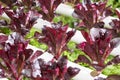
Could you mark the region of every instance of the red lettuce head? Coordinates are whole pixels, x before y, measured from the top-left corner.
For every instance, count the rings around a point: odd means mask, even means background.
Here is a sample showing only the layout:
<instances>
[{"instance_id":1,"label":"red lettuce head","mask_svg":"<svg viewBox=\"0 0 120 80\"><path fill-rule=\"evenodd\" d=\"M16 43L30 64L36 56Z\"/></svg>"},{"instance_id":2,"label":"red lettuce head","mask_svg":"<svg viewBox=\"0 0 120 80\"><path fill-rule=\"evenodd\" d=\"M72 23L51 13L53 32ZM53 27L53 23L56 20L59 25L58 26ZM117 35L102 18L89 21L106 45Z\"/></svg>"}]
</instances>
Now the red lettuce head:
<instances>
[{"instance_id":1,"label":"red lettuce head","mask_svg":"<svg viewBox=\"0 0 120 80\"><path fill-rule=\"evenodd\" d=\"M48 27L46 26L44 27L41 34L37 33L35 34L36 38L40 41L38 42L42 42L46 44L46 46L47 44L49 49L47 50L57 58L57 59L61 56L62 52L66 50L67 48L66 44L67 46L67 44L70 40L71 39L75 32L75 30L67 31L68 29L68 25L61 26L63 25L60 23L56 24L52 24L52 27Z\"/></svg>"},{"instance_id":2,"label":"red lettuce head","mask_svg":"<svg viewBox=\"0 0 120 80\"><path fill-rule=\"evenodd\" d=\"M112 35L111 32L101 30L98 32L99 34L95 36L90 37L92 36L88 37L92 39L85 40L87 41L79 44L78 44L77 48L81 49L89 58L85 57L87 56L83 57L81 57L81 55L77 58L79 59L75 61L77 62L84 62L89 64L93 66L96 70L100 71L104 68L106 67L105 61L106 59L110 54L113 49L118 46L120 42L120 38L116 38L112 39ZM85 33L88 35L90 34ZM118 63L118 62L119 61L115 62ZM84 58L84 60L82 59ZM113 62L112 60L111 62ZM116 61L116 58L115 59Z\"/></svg>"}]
</instances>

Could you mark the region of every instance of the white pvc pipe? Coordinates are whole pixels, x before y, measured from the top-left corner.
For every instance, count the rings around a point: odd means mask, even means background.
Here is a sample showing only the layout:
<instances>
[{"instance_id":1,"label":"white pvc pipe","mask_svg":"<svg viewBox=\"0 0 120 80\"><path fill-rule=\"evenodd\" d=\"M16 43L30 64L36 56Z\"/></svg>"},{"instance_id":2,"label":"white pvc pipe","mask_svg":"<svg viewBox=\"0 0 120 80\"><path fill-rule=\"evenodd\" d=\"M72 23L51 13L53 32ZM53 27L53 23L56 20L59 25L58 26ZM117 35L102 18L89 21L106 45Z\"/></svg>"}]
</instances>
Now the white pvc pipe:
<instances>
[{"instance_id":1,"label":"white pvc pipe","mask_svg":"<svg viewBox=\"0 0 120 80\"><path fill-rule=\"evenodd\" d=\"M70 6L66 5L62 3L57 7L57 8L55 12L59 14L62 14L68 16L72 16L72 14L74 11L74 9Z\"/></svg>"},{"instance_id":2,"label":"white pvc pipe","mask_svg":"<svg viewBox=\"0 0 120 80\"><path fill-rule=\"evenodd\" d=\"M37 18L37 22L36 25L35 23L33 27L39 29L40 31L43 27L44 29L44 25L51 27L51 23L45 20L39 18L38 20Z\"/></svg>"},{"instance_id":3,"label":"white pvc pipe","mask_svg":"<svg viewBox=\"0 0 120 80\"><path fill-rule=\"evenodd\" d=\"M112 50L111 55L117 56L115 55L120 55L120 43L117 47Z\"/></svg>"},{"instance_id":4,"label":"white pvc pipe","mask_svg":"<svg viewBox=\"0 0 120 80\"><path fill-rule=\"evenodd\" d=\"M103 20L104 24L105 23L104 27L110 29L112 29L112 25L111 27L109 23L112 22L113 19L117 19L117 18L110 16L109 16L104 19Z\"/></svg>"},{"instance_id":5,"label":"white pvc pipe","mask_svg":"<svg viewBox=\"0 0 120 80\"><path fill-rule=\"evenodd\" d=\"M11 19L8 17L6 13L3 13L1 16L9 20Z\"/></svg>"}]
</instances>

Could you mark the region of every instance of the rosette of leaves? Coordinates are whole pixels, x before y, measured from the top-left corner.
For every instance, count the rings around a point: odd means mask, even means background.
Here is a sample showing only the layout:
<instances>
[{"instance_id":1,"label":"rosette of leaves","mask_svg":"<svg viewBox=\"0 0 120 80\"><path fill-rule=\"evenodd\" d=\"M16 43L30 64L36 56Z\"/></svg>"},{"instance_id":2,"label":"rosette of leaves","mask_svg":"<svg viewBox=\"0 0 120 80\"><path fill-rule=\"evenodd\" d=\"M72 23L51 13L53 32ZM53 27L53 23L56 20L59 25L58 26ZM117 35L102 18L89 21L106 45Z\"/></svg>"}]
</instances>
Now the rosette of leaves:
<instances>
[{"instance_id":1,"label":"rosette of leaves","mask_svg":"<svg viewBox=\"0 0 120 80\"><path fill-rule=\"evenodd\" d=\"M37 0L26 0L28 1L23 0L19 1L21 0L10 0L8 1L4 0L6 1L1 0L3 3L7 5L7 6L2 5L4 4L0 4L0 13L3 14L1 13L6 13L10 20L9 22L2 20L1 21L1 26L5 26L4 25L10 28L12 31L17 32L24 36L27 34L36 22L37 19L42 17L41 14L38 13L37 9L34 8L34 6L36 6L37 2ZM32 5L34 4L35 2L35 5Z\"/></svg>"},{"instance_id":2,"label":"rosette of leaves","mask_svg":"<svg viewBox=\"0 0 120 80\"><path fill-rule=\"evenodd\" d=\"M78 4L74 7L75 9L73 13L73 17L77 18L82 21L79 23L80 28L85 28L86 30L86 28L90 30L92 27L104 27L104 24L102 20L106 17L111 15L112 13L110 6L106 7L108 6L106 6L107 2L106 0L103 2L99 1L101 2L91 2L91 0L83 0L83 3L80 3Z\"/></svg>"},{"instance_id":3,"label":"rosette of leaves","mask_svg":"<svg viewBox=\"0 0 120 80\"><path fill-rule=\"evenodd\" d=\"M0 37L0 67L1 71L0 73L0 77L5 78L7 78L11 80L22 80L24 75L22 74L23 68L24 70L26 66L28 66L26 62L27 62L27 61L30 57L32 55L33 51L32 49L27 49L28 41L25 41L21 35L18 34L20 33L14 33L9 36L6 36L0 35L1 39ZM39 55L35 57L37 57L43 53L39 51L36 51L38 52L33 55L35 56L36 54Z\"/></svg>"},{"instance_id":4,"label":"rosette of leaves","mask_svg":"<svg viewBox=\"0 0 120 80\"><path fill-rule=\"evenodd\" d=\"M101 30L96 31L98 30L95 31L99 34L92 36L94 35L91 35L85 32L85 36L83 37L86 37L86 42L83 42L77 45L77 48L83 51L87 56L83 55L80 55L76 61L74 62L83 62L88 64L92 66L98 73L102 71L105 67L109 65L116 64L120 63L120 56L115 56L112 60L107 63L105 63L106 58L110 55L111 51L115 48L120 44L120 38L112 38L112 33L107 31L108 30L104 30L100 29ZM96 34L95 32L94 34Z\"/></svg>"},{"instance_id":5,"label":"rosette of leaves","mask_svg":"<svg viewBox=\"0 0 120 80\"><path fill-rule=\"evenodd\" d=\"M61 56L63 51L67 50L67 44L70 40L74 34L75 32L75 30L67 31L68 29L68 25L64 25L64 27L61 22L57 23L53 23L52 26L52 27L45 26L42 30L42 33L40 33L36 32L35 35L36 39L40 42L41 42L45 43L48 47L48 52L49 52L57 59Z\"/></svg>"},{"instance_id":6,"label":"rosette of leaves","mask_svg":"<svg viewBox=\"0 0 120 80\"><path fill-rule=\"evenodd\" d=\"M0 16L3 12L2 7L0 4Z\"/></svg>"},{"instance_id":7,"label":"rosette of leaves","mask_svg":"<svg viewBox=\"0 0 120 80\"><path fill-rule=\"evenodd\" d=\"M28 61L31 62L43 53L41 51L37 51L36 54L35 52L33 56L32 52L33 54L33 50L32 49L28 49L27 47L28 43L28 41L25 41L23 37L18 33L14 33L8 36L2 34L1 36L0 34L0 71L1 69L0 73L0 77L3 78L7 78L11 80L23 80L23 77L25 77L24 72L24 70L30 66L33 66L33 64L28 65ZM36 69L35 67L33 71L33 68L31 68L32 72L30 73L34 73L34 70ZM29 61L30 60L32 61Z\"/></svg>"},{"instance_id":8,"label":"rosette of leaves","mask_svg":"<svg viewBox=\"0 0 120 80\"><path fill-rule=\"evenodd\" d=\"M10 8L4 8L3 10L7 15L10 19L10 24L8 26L12 31L17 32L24 36L28 33L35 23L35 21L36 21L39 16L40 18L40 15L35 12L30 10L31 11L26 12L25 13L24 8L21 7L15 10L11 10Z\"/></svg>"}]
</instances>

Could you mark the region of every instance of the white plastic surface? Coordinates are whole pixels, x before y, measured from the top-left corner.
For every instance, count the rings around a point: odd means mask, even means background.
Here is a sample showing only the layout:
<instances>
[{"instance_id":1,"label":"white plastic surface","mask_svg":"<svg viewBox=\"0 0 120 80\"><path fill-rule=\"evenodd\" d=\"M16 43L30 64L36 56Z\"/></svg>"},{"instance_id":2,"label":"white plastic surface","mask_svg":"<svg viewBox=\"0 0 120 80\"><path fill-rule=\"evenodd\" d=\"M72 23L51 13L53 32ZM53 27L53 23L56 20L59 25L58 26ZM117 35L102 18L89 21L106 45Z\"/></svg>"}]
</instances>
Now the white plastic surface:
<instances>
[{"instance_id":1,"label":"white plastic surface","mask_svg":"<svg viewBox=\"0 0 120 80\"><path fill-rule=\"evenodd\" d=\"M74 10L71 6L66 5L62 3L57 7L56 12L56 13L61 14L68 16L72 16L72 14Z\"/></svg>"}]
</instances>

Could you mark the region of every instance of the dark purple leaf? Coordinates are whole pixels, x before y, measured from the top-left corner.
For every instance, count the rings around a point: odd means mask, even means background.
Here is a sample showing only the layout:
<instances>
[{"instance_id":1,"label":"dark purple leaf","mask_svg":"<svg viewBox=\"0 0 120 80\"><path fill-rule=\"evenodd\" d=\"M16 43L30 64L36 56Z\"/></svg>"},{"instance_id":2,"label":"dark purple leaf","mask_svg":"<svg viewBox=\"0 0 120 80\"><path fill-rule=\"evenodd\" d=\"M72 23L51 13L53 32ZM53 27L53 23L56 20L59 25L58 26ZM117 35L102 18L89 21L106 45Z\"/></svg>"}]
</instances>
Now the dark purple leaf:
<instances>
[{"instance_id":1,"label":"dark purple leaf","mask_svg":"<svg viewBox=\"0 0 120 80\"><path fill-rule=\"evenodd\" d=\"M70 31L66 34L68 35L67 38L66 42L67 44L74 35L75 33L75 31L71 30L73 31Z\"/></svg>"},{"instance_id":2,"label":"dark purple leaf","mask_svg":"<svg viewBox=\"0 0 120 80\"><path fill-rule=\"evenodd\" d=\"M83 43L82 43L78 45L78 48L82 50L86 53L85 54L89 56L93 61L96 60L97 57L95 57L96 55L96 50L95 52L96 46L94 44L84 43L84 46ZM81 45L82 45L82 46L81 47ZM81 49L81 48L82 48L83 49Z\"/></svg>"},{"instance_id":3,"label":"dark purple leaf","mask_svg":"<svg viewBox=\"0 0 120 80\"><path fill-rule=\"evenodd\" d=\"M91 64L90 60L84 55L79 55L77 59L75 61L76 63L81 62L89 64Z\"/></svg>"},{"instance_id":4,"label":"dark purple leaf","mask_svg":"<svg viewBox=\"0 0 120 80\"><path fill-rule=\"evenodd\" d=\"M78 74L80 71L80 69L71 67L68 67L67 71L69 72L67 72L71 78Z\"/></svg>"},{"instance_id":5,"label":"dark purple leaf","mask_svg":"<svg viewBox=\"0 0 120 80\"><path fill-rule=\"evenodd\" d=\"M110 65L113 64L111 65L116 64L120 63L120 56L118 55L116 56L112 59L112 60L107 63L107 65Z\"/></svg>"},{"instance_id":6,"label":"dark purple leaf","mask_svg":"<svg viewBox=\"0 0 120 80\"><path fill-rule=\"evenodd\" d=\"M24 51L25 59L26 60L28 60L32 54L33 52L33 50L31 49L27 49Z\"/></svg>"},{"instance_id":7,"label":"dark purple leaf","mask_svg":"<svg viewBox=\"0 0 120 80\"><path fill-rule=\"evenodd\" d=\"M36 59L44 53L41 51L37 51L30 57L30 61L31 63Z\"/></svg>"},{"instance_id":8,"label":"dark purple leaf","mask_svg":"<svg viewBox=\"0 0 120 80\"><path fill-rule=\"evenodd\" d=\"M79 68L68 67L67 72L65 75L65 78L63 79L67 80L71 80L74 76L78 74L80 70Z\"/></svg>"},{"instance_id":9,"label":"dark purple leaf","mask_svg":"<svg viewBox=\"0 0 120 80\"><path fill-rule=\"evenodd\" d=\"M63 69L66 69L67 68L67 57L65 56L62 57L58 60L58 63L57 62L58 66L59 66L61 71L63 70L64 73L64 70ZM66 70L65 71L66 71Z\"/></svg>"},{"instance_id":10,"label":"dark purple leaf","mask_svg":"<svg viewBox=\"0 0 120 80\"><path fill-rule=\"evenodd\" d=\"M96 28L104 28L104 24L106 23L103 22L97 22L99 23L95 23L94 26Z\"/></svg>"},{"instance_id":11,"label":"dark purple leaf","mask_svg":"<svg viewBox=\"0 0 120 80\"><path fill-rule=\"evenodd\" d=\"M1 4L0 5L0 15L2 15L3 11Z\"/></svg>"},{"instance_id":12,"label":"dark purple leaf","mask_svg":"<svg viewBox=\"0 0 120 80\"><path fill-rule=\"evenodd\" d=\"M94 74L94 70L93 73L93 77L94 75L95 74L95 76L99 75L104 68L106 67L103 60L99 63L95 62L95 61L91 64L93 68L97 69L96 70Z\"/></svg>"},{"instance_id":13,"label":"dark purple leaf","mask_svg":"<svg viewBox=\"0 0 120 80\"><path fill-rule=\"evenodd\" d=\"M81 31L81 32L83 36L86 40L87 42L92 43L92 39L90 34L89 36L89 33L85 31Z\"/></svg>"},{"instance_id":14,"label":"dark purple leaf","mask_svg":"<svg viewBox=\"0 0 120 80\"><path fill-rule=\"evenodd\" d=\"M75 6L75 10L73 14L73 17L77 16L76 18L82 19L83 21L84 17L85 9L82 4L79 4ZM82 12L81 13L81 11L82 11ZM78 15L78 14L79 14L80 15Z\"/></svg>"},{"instance_id":15,"label":"dark purple leaf","mask_svg":"<svg viewBox=\"0 0 120 80\"><path fill-rule=\"evenodd\" d=\"M0 44L8 40L8 36L4 35L0 35Z\"/></svg>"},{"instance_id":16,"label":"dark purple leaf","mask_svg":"<svg viewBox=\"0 0 120 80\"><path fill-rule=\"evenodd\" d=\"M111 40L110 43L111 48L116 48L120 43L120 38L115 38Z\"/></svg>"},{"instance_id":17,"label":"dark purple leaf","mask_svg":"<svg viewBox=\"0 0 120 80\"><path fill-rule=\"evenodd\" d=\"M2 47L0 50L0 57L2 61L2 63L0 63L0 67L1 67L5 74L9 74L11 75L6 75L7 78L9 76L10 79L20 79L21 73L24 68L26 64L27 59L30 57L33 52L33 50L31 49L27 49L28 41L25 41L21 35L17 33L14 33L12 34L8 37L8 40L3 43L0 43L0 44ZM2 39L1 37L0 39Z\"/></svg>"},{"instance_id":18,"label":"dark purple leaf","mask_svg":"<svg viewBox=\"0 0 120 80\"><path fill-rule=\"evenodd\" d=\"M107 6L109 7L106 7L106 11L104 12L103 16L109 16L113 14L111 6Z\"/></svg>"},{"instance_id":19,"label":"dark purple leaf","mask_svg":"<svg viewBox=\"0 0 120 80\"><path fill-rule=\"evenodd\" d=\"M105 79L108 80L120 80L120 75L110 75Z\"/></svg>"}]
</instances>

